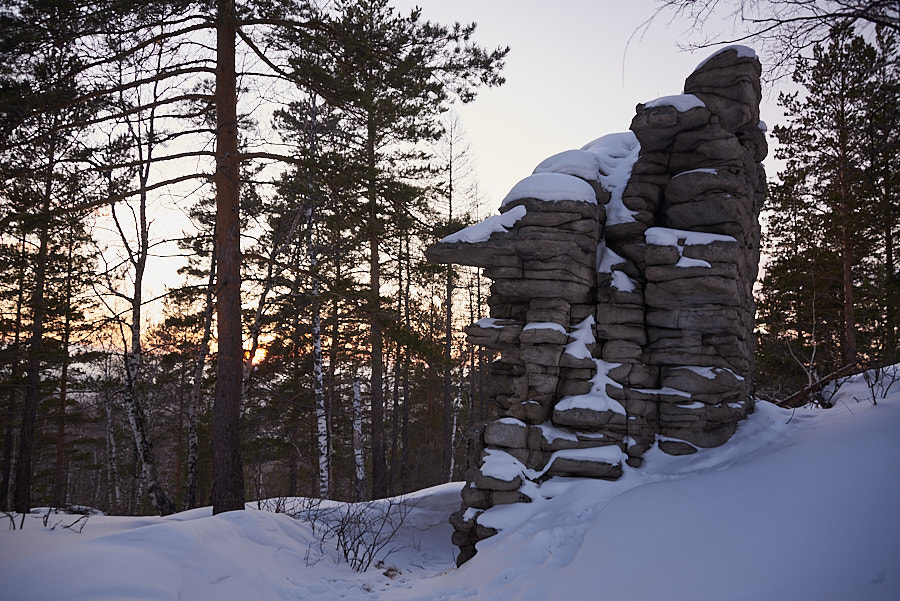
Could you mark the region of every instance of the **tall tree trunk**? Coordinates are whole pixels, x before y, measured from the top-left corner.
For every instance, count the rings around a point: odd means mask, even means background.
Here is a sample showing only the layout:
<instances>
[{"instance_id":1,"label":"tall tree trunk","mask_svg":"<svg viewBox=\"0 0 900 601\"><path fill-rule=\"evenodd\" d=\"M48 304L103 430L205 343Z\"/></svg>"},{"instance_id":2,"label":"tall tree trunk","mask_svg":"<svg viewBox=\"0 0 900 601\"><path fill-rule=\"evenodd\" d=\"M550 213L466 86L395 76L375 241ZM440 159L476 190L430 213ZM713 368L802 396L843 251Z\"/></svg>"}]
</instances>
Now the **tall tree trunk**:
<instances>
[{"instance_id":1,"label":"tall tree trunk","mask_svg":"<svg viewBox=\"0 0 900 601\"><path fill-rule=\"evenodd\" d=\"M210 267L205 298L204 325L201 341L198 349L191 390L187 410L188 445L185 494L183 503L184 509L191 509L197 506L197 500L199 463L198 411L202 392L202 380L208 355L211 336L213 314L215 306L214 300L216 272L216 250L214 241L210 261Z\"/></svg>"},{"instance_id":2,"label":"tall tree trunk","mask_svg":"<svg viewBox=\"0 0 900 601\"><path fill-rule=\"evenodd\" d=\"M122 497L120 485L118 468L117 447L114 434L112 416L112 405L110 397L105 399L106 427L106 450L107 472L107 501L109 511L115 512L119 509Z\"/></svg>"},{"instance_id":3,"label":"tall tree trunk","mask_svg":"<svg viewBox=\"0 0 900 601\"><path fill-rule=\"evenodd\" d=\"M51 141L40 212L39 248L34 267L34 285L31 303L32 321L22 418L17 456L14 503L14 510L21 513L30 511L31 496L32 462L36 414L39 398L41 359L43 344L45 309L45 291L48 261L50 230L50 209L53 186L53 174L56 162L56 136Z\"/></svg>"},{"instance_id":4,"label":"tall tree trunk","mask_svg":"<svg viewBox=\"0 0 900 601\"><path fill-rule=\"evenodd\" d=\"M319 470L318 481L318 490L320 498L327 499L330 495L330 471L328 429L328 417L326 412L323 369L323 359L318 278L313 278L311 294L312 300L313 375L313 380L317 434L318 466ZM311 239L311 232L308 247L311 270L316 271L317 259ZM310 209L310 226L312 226L313 214Z\"/></svg>"},{"instance_id":5,"label":"tall tree trunk","mask_svg":"<svg viewBox=\"0 0 900 601\"><path fill-rule=\"evenodd\" d=\"M65 435L67 402L68 372L70 360L69 349L71 331L72 309L72 281L74 234L70 231L69 242L67 252L67 276L65 286L65 311L63 337L61 346L62 360L58 401L58 413L53 501L54 507L64 507L66 499L65 482L66 476L65 463Z\"/></svg>"},{"instance_id":6,"label":"tall tree trunk","mask_svg":"<svg viewBox=\"0 0 900 601\"><path fill-rule=\"evenodd\" d=\"M10 477L11 479L14 439L14 424L16 413L17 398L20 392L21 362L19 358L21 350L22 316L24 305L25 283L25 252L26 237L23 231L21 241L21 251L18 262L17 284L18 288L13 342L11 347L12 365L10 369L9 390L7 398L6 417L4 436L4 451L2 467L2 478L0 478L0 511L8 511L9 505Z\"/></svg>"},{"instance_id":7,"label":"tall tree trunk","mask_svg":"<svg viewBox=\"0 0 900 601\"><path fill-rule=\"evenodd\" d=\"M446 269L444 347L443 400L442 430L443 438L441 477L447 482L452 481L452 440L453 436L451 423L453 410L452 403L452 304L454 281L454 272L452 264L447 264ZM453 193L453 173L452 168L453 162L451 156L450 167L450 185L448 201L448 223L452 221Z\"/></svg>"},{"instance_id":8,"label":"tall tree trunk","mask_svg":"<svg viewBox=\"0 0 900 601\"><path fill-rule=\"evenodd\" d=\"M846 132L841 131L841 155L838 175L840 199L839 214L841 222L840 228L843 294L843 307L845 338L845 360L847 364L855 363L857 359L857 348L853 272L853 241L855 234L851 229L852 220L851 200L848 180L849 176L849 168L845 142Z\"/></svg>"},{"instance_id":9,"label":"tall tree trunk","mask_svg":"<svg viewBox=\"0 0 900 601\"><path fill-rule=\"evenodd\" d=\"M391 412L391 443L389 485L390 494L394 495L398 493L396 488L399 481L399 430L400 408L400 383L402 375L402 356L401 345L397 344L394 354L393 377L392 388L393 388Z\"/></svg>"},{"instance_id":10,"label":"tall tree trunk","mask_svg":"<svg viewBox=\"0 0 900 601\"><path fill-rule=\"evenodd\" d=\"M313 360L314 391L317 432L318 464L319 470L318 485L320 498L328 499L330 495L330 469L328 437L328 422L325 403L320 313L320 306L318 300L319 289L318 280L314 280L312 289L313 303L312 312Z\"/></svg>"},{"instance_id":11,"label":"tall tree trunk","mask_svg":"<svg viewBox=\"0 0 900 601\"><path fill-rule=\"evenodd\" d=\"M372 498L384 498L387 494L386 469L386 458L384 442L384 411L383 378L384 364L383 331L381 323L381 312L380 227L377 203L377 169L375 151L375 127L370 116L367 139L368 194L369 210L368 218L370 285L369 315L371 358L371 424L372 466Z\"/></svg>"},{"instance_id":12,"label":"tall tree trunk","mask_svg":"<svg viewBox=\"0 0 900 601\"><path fill-rule=\"evenodd\" d=\"M212 424L213 513L244 509L244 488L239 429L243 358L242 347L240 276L241 265L239 204L240 168L238 141L237 102L235 55L236 21L234 0L217 0L217 56L215 97L217 130L216 143L216 249L218 270L217 303L217 323L218 341L217 374Z\"/></svg>"},{"instance_id":13,"label":"tall tree trunk","mask_svg":"<svg viewBox=\"0 0 900 601\"><path fill-rule=\"evenodd\" d=\"M140 359L139 354L132 351L125 354L126 372L126 384L123 397L126 412L135 440L135 447L140 459L142 483L146 486L155 510L162 515L170 515L176 511L174 505L169 499L162 488L155 460L152 442L147 431L146 418L142 408L135 395L135 386Z\"/></svg>"},{"instance_id":14,"label":"tall tree trunk","mask_svg":"<svg viewBox=\"0 0 900 601\"><path fill-rule=\"evenodd\" d=\"M361 501L366 500L366 490L365 467L362 445L362 403L359 377L354 376L352 390L353 449L355 472L356 501Z\"/></svg>"},{"instance_id":15,"label":"tall tree trunk","mask_svg":"<svg viewBox=\"0 0 900 601\"><path fill-rule=\"evenodd\" d=\"M390 470L389 475L389 489L392 494L397 494L397 486L400 480L399 433L400 409L400 384L402 379L403 353L403 346L398 342L395 346L393 372L391 425L392 429L391 436ZM404 264L403 259L403 235L399 237L397 270L398 278L397 313L398 322L403 317L403 288L404 284L403 273Z\"/></svg>"},{"instance_id":16,"label":"tall tree trunk","mask_svg":"<svg viewBox=\"0 0 900 601\"><path fill-rule=\"evenodd\" d=\"M409 474L410 470L409 443L410 397L410 352L408 346L403 352L403 379L402 384L403 392L401 430L401 453L400 466L401 486L404 491L409 490ZM406 264L407 276L405 286L402 290L402 295L404 306L404 323L408 332L411 328L410 304L411 282L409 262L410 257L409 248L409 240L407 237L405 251L401 247L401 256Z\"/></svg>"},{"instance_id":17,"label":"tall tree trunk","mask_svg":"<svg viewBox=\"0 0 900 601\"><path fill-rule=\"evenodd\" d=\"M312 274L310 295L312 301L311 330L313 346L313 383L315 406L318 461L318 489L319 497L325 499L330 497L331 474L330 476L329 417L326 408L325 388L324 384L321 315L320 282L318 278L318 253L316 249L317 197L312 173L308 170L306 181L307 193L306 224L307 228L306 245L306 252ZM309 109L306 116L307 132L307 149L310 156L317 157L319 146L318 113L317 96L311 91Z\"/></svg>"},{"instance_id":18,"label":"tall tree trunk","mask_svg":"<svg viewBox=\"0 0 900 601\"><path fill-rule=\"evenodd\" d=\"M888 350L887 361L896 361L900 350L900 320L898 316L900 301L900 283L895 265L894 234L895 221L892 217L894 204L891 200L891 195L886 186L880 190L881 204L882 236L884 240L884 271L882 277L881 288L883 296L885 331L884 348Z\"/></svg>"},{"instance_id":19,"label":"tall tree trunk","mask_svg":"<svg viewBox=\"0 0 900 601\"><path fill-rule=\"evenodd\" d=\"M341 339L340 320L340 304L337 296L335 295L331 304L330 327L330 340L328 374L328 395L326 408L328 412L329 421L328 442L329 456L333 456L334 442L332 428L333 412L339 393L337 385L337 368L340 358ZM342 265L340 253L336 251L333 256L335 281L341 281L342 275Z\"/></svg>"},{"instance_id":20,"label":"tall tree trunk","mask_svg":"<svg viewBox=\"0 0 900 601\"><path fill-rule=\"evenodd\" d=\"M453 403L453 408L451 434L449 441L450 455L450 463L448 473L448 482L453 480L454 472L456 467L455 462L456 433L458 428L458 418L462 403L462 393L464 378L461 369L456 394Z\"/></svg>"},{"instance_id":21,"label":"tall tree trunk","mask_svg":"<svg viewBox=\"0 0 900 601\"><path fill-rule=\"evenodd\" d=\"M142 337L143 278L145 274L149 252L149 224L147 216L147 194L143 191L139 196L139 204L136 224L139 246L132 252L126 235L117 218L113 207L113 216L123 242L129 251L129 258L134 268L134 280L131 307L130 340L125 344L124 361L126 379L123 394L123 401L141 462L143 482L147 487L152 505L160 515L169 515L177 510L162 487L145 413L137 394L138 379L143 360ZM145 189L149 180L154 142L154 118L152 112L149 121L146 163L141 167L140 178L141 190ZM139 129L132 134L137 143L139 158L143 158L143 148Z\"/></svg>"}]
</instances>

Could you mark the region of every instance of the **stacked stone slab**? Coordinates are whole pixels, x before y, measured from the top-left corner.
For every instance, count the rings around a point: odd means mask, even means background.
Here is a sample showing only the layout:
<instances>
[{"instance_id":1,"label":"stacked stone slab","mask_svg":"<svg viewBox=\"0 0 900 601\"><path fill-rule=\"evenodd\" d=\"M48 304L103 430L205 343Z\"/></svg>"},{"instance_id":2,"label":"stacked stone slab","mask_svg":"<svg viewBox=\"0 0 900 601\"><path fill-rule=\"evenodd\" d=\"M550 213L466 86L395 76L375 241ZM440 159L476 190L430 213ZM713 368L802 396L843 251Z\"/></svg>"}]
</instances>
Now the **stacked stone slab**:
<instances>
[{"instance_id":1,"label":"stacked stone slab","mask_svg":"<svg viewBox=\"0 0 900 601\"><path fill-rule=\"evenodd\" d=\"M477 430L479 452L463 490L461 510L451 517L460 564L475 554L475 544L496 532L478 518L490 506L529 501L539 483L555 475L618 479L624 462L640 467L642 455L655 444L669 454L682 454L725 443L753 407L750 392L755 307L751 296L759 259L759 214L766 188L761 162L768 150L759 116L760 65L752 50L733 46L710 57L686 80L685 93L639 105L629 133L603 138L579 150L555 155L514 188L501 205L500 215L448 238L429 250L430 261L480 266L493 282L489 303L491 317L467 328L469 342L500 352L491 367L487 393L499 408L501 417Z\"/></svg>"}]
</instances>

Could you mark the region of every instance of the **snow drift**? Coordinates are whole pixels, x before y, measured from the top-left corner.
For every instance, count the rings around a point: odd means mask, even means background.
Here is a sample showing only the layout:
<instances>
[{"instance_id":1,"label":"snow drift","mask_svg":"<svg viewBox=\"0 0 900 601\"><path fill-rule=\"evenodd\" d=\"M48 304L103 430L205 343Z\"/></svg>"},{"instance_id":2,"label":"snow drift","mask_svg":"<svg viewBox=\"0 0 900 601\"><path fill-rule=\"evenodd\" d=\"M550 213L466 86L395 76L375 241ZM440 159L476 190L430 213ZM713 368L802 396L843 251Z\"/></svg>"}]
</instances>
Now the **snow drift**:
<instances>
[{"instance_id":1,"label":"snow drift","mask_svg":"<svg viewBox=\"0 0 900 601\"><path fill-rule=\"evenodd\" d=\"M652 448L642 469L627 469L617 482L553 478L540 487L536 502L490 508L490 522L503 530L480 544L478 557L455 570L447 516L459 505L459 482L411 494L410 511L388 550L394 551L369 571L357 574L332 553L317 554L317 539L308 525L282 514L254 509L212 516L208 508L167 517L89 517L81 533L65 527L77 517L50 514L45 527L41 515L26 516L24 529L0 531L0 590L4 599L94 601L186 599L197 601L384 599L574 600L761 601L783 600L894 601L900 597L900 451L900 370L893 370L897 380L884 396L858 376L836 391L833 409L789 411L762 402L727 445L676 458Z\"/></svg>"}]
</instances>

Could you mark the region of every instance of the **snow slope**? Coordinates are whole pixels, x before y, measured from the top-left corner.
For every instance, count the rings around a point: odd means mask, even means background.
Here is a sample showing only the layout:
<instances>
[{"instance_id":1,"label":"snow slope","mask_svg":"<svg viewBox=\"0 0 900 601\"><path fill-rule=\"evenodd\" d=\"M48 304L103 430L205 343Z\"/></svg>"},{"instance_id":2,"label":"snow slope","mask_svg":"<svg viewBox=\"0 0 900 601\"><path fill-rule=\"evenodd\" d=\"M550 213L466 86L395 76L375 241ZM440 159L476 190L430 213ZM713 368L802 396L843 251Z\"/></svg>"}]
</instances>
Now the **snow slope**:
<instances>
[{"instance_id":1,"label":"snow slope","mask_svg":"<svg viewBox=\"0 0 900 601\"><path fill-rule=\"evenodd\" d=\"M12 601L64 599L75 601L186 599L196 601L388 599L571 600L761 601L900 600L900 457L900 372L889 394L873 405L870 390L859 376L836 393L833 409L789 411L762 402L727 445L683 457L670 457L653 448L641 469L627 469L618 483L554 478L534 492L535 503L492 508L490 522L504 525L502 533L479 544L480 554L460 569L455 569L447 515L458 506L460 483L445 485L413 494L415 504L393 542L398 549L381 566L360 574L353 572L328 548L320 547L309 526L282 514L256 510L211 516L208 508L165 517L90 517L81 534L62 527L75 520L74 516L51 515L45 528L40 517L26 516L24 530L0 530L0 598Z\"/></svg>"}]
</instances>

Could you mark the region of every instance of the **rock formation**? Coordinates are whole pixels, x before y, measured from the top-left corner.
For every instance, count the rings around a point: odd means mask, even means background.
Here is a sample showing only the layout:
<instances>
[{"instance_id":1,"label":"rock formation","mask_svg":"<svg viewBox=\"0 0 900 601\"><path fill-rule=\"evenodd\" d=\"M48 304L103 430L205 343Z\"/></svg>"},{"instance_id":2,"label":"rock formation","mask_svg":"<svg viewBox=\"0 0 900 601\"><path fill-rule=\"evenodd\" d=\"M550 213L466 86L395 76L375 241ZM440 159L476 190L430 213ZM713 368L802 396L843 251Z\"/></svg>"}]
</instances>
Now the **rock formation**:
<instances>
[{"instance_id":1,"label":"rock formation","mask_svg":"<svg viewBox=\"0 0 900 601\"><path fill-rule=\"evenodd\" d=\"M491 280L490 317L466 328L469 342L500 352L491 366L487 392L503 416L477 430L479 449L462 495L462 508L451 517L460 564L475 554L475 543L497 532L479 521L480 513L496 505L530 501L529 493L551 476L570 476L617 479L624 463L640 467L642 455L656 443L665 453L684 454L725 443L753 408L749 390L753 352L754 305L752 295L759 258L760 229L758 219L765 192L765 175L761 163L767 151L763 124L759 121L760 63L751 49L730 46L707 59L687 78L683 94L638 105L629 133L611 135L545 160L504 199L498 215L446 238L428 252L430 261L480 266Z\"/></svg>"}]
</instances>

